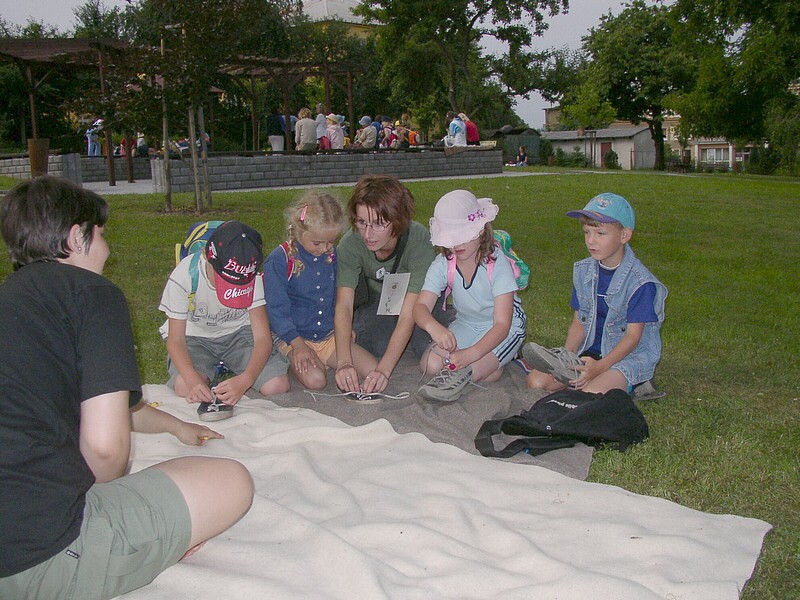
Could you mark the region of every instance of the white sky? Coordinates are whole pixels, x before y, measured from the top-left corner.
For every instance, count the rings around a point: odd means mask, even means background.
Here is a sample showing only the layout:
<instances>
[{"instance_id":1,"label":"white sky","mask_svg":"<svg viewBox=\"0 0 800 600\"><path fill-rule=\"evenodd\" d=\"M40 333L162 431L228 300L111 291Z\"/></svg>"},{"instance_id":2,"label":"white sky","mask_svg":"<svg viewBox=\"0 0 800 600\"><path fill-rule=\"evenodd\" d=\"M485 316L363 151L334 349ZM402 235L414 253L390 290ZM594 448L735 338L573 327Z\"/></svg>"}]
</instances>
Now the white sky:
<instances>
[{"instance_id":1,"label":"white sky","mask_svg":"<svg viewBox=\"0 0 800 600\"><path fill-rule=\"evenodd\" d=\"M552 18L549 22L549 28L543 37L534 40L535 48L560 47L567 46L577 49L580 45L582 36L588 33L589 29L599 23L599 18L610 10L616 15L621 11L623 0L571 0L569 13ZM83 5L86 0L0 0L0 16L8 22L23 25L31 18L57 27L62 31L71 30L74 24L74 8ZM544 116L543 109L550 105L540 97L532 95L530 101L520 98L515 111L529 126L537 128L543 126ZM123 8L126 4L125 0L102 0L107 7L117 6Z\"/></svg>"}]
</instances>

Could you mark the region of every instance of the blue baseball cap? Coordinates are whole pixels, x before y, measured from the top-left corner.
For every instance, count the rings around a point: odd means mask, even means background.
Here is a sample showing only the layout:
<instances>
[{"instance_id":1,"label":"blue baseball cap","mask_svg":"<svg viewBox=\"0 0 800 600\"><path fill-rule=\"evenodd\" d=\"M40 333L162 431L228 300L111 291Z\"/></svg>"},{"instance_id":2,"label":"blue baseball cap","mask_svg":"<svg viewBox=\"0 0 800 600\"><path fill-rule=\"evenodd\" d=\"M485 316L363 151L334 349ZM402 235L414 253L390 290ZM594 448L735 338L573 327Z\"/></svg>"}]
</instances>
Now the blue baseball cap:
<instances>
[{"instance_id":1,"label":"blue baseball cap","mask_svg":"<svg viewBox=\"0 0 800 600\"><path fill-rule=\"evenodd\" d=\"M633 209L626 199L619 195L612 193L606 192L598 195L591 199L582 210L570 211L566 215L573 218L584 216L592 220L603 223L609 223L618 222L625 228L635 229L635 217Z\"/></svg>"}]
</instances>

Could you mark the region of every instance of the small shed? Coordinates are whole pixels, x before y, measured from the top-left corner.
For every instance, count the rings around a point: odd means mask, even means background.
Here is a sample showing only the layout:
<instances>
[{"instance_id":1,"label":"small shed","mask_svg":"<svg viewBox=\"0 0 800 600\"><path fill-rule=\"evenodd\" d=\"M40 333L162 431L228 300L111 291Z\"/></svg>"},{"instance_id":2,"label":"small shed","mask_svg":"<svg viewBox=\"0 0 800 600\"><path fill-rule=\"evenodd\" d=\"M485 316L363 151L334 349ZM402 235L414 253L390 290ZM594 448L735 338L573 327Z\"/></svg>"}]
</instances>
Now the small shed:
<instances>
[{"instance_id":1,"label":"small shed","mask_svg":"<svg viewBox=\"0 0 800 600\"><path fill-rule=\"evenodd\" d=\"M498 147L502 148L504 162L508 162L516 157L518 153L519 146L524 146L529 159L529 164L536 164L539 160L539 152L541 135L537 130L524 126L515 128L507 125L499 129L483 131L487 140L496 140Z\"/></svg>"},{"instance_id":2,"label":"small shed","mask_svg":"<svg viewBox=\"0 0 800 600\"><path fill-rule=\"evenodd\" d=\"M554 151L560 149L569 155L576 148L585 156L590 166L597 167L604 167L604 157L609 150L613 150L617 154L620 166L625 170L644 169L652 169L654 165L655 153L655 146L646 124L638 126L614 127L604 129L590 130L554 131L542 133L543 137L551 141Z\"/></svg>"}]
</instances>

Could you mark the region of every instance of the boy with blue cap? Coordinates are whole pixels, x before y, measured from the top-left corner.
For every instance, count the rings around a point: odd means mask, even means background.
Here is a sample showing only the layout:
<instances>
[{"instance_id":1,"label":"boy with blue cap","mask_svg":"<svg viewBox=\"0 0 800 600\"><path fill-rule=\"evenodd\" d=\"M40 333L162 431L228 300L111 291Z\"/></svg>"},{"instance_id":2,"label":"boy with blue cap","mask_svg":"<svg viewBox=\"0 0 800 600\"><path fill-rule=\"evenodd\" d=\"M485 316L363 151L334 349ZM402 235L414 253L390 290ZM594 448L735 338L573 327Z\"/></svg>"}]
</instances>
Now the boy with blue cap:
<instances>
[{"instance_id":1,"label":"boy with blue cap","mask_svg":"<svg viewBox=\"0 0 800 600\"><path fill-rule=\"evenodd\" d=\"M631 392L640 386L652 393L652 378L661 354L660 328L664 318L664 308L667 289L635 256L629 244L635 225L634 211L626 199L614 193L603 193L593 197L582 210L570 211L566 215L580 220L590 257L575 263L573 271L573 288L571 302L574 316L563 348L547 349L532 342L523 346L523 357L533 369L527 380L528 387L557 391L567 386L593 393L604 393L612 389L621 389Z\"/></svg>"}]
</instances>

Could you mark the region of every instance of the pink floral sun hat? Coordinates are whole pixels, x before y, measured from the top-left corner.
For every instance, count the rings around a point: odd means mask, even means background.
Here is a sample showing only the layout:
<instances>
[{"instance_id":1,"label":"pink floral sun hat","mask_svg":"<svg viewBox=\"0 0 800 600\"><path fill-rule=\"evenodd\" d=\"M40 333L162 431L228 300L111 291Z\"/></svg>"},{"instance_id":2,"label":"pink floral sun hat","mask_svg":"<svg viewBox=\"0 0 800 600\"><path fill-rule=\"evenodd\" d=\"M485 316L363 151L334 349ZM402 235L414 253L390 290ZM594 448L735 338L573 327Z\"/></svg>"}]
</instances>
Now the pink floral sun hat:
<instances>
[{"instance_id":1,"label":"pink floral sun hat","mask_svg":"<svg viewBox=\"0 0 800 600\"><path fill-rule=\"evenodd\" d=\"M450 248L471 241L478 237L486 224L492 222L496 217L499 209L490 198L477 198L471 192L464 190L454 190L444 195L437 203L434 211L434 215L429 222L432 244L446 248Z\"/></svg>"}]
</instances>

